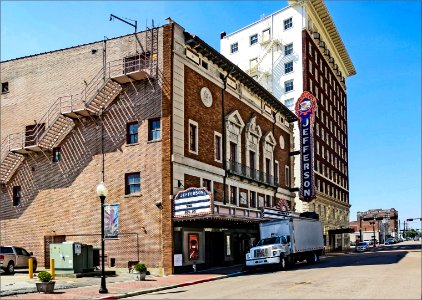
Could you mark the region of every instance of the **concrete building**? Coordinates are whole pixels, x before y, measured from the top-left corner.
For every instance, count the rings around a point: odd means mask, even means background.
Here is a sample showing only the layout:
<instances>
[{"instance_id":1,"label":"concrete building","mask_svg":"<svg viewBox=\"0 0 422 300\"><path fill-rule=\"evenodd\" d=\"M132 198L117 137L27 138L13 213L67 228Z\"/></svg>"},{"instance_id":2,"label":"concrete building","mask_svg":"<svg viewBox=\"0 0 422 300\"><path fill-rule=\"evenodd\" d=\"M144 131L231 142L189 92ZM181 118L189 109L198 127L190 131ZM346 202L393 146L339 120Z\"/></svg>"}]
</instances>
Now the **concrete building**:
<instances>
[{"instance_id":1,"label":"concrete building","mask_svg":"<svg viewBox=\"0 0 422 300\"><path fill-rule=\"evenodd\" d=\"M221 33L221 53L245 71L266 88L281 102L293 111L297 110L296 103L304 91L311 92L316 99L313 147L313 168L315 179L313 183L316 192L312 201L303 201L296 193L295 208L298 212L316 211L324 225L324 233L327 250L338 249L349 245L347 230L349 219L348 140L346 77L355 75L356 71L325 4L322 0L289 1L289 6L280 10L230 34ZM305 183L301 178L301 157L296 154L294 168L294 183L292 191L297 191ZM299 153L300 141L299 127L296 123L294 131L295 154Z\"/></svg>"},{"instance_id":2,"label":"concrete building","mask_svg":"<svg viewBox=\"0 0 422 300\"><path fill-rule=\"evenodd\" d=\"M203 267L243 262L245 252L258 237L258 224L294 204L294 192L290 191L293 165L293 122L297 121L296 116L270 93L238 67L202 40L169 19L169 24L124 36L1 62L2 83L1 106L1 176L0 243L22 246L34 252L40 266L49 266L49 244L74 241L99 247L101 239L101 206L95 191L97 184L104 180L109 192L105 200L107 238L104 253L108 267L126 267L129 261L143 261L153 273L170 274L194 266Z\"/></svg>"},{"instance_id":3,"label":"concrete building","mask_svg":"<svg viewBox=\"0 0 422 300\"><path fill-rule=\"evenodd\" d=\"M384 243L385 240L390 237L397 238L399 237L398 211L392 207L391 209L372 209L367 211L361 212L357 212L357 221L353 221L348 225L353 229L353 233L350 234L350 241L363 240L368 240L373 239L374 233L375 231L375 237L380 243ZM362 234L362 238L360 237Z\"/></svg>"}]
</instances>

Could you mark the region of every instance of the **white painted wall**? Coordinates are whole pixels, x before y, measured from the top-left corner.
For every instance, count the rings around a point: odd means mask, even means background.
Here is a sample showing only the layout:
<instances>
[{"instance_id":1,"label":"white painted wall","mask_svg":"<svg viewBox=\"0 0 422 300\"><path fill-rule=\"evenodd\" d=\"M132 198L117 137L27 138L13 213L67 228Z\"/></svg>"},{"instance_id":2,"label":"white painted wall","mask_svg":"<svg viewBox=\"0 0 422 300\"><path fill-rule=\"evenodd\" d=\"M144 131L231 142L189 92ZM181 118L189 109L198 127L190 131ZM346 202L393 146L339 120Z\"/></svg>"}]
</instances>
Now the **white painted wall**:
<instances>
[{"instance_id":1,"label":"white painted wall","mask_svg":"<svg viewBox=\"0 0 422 300\"><path fill-rule=\"evenodd\" d=\"M302 41L302 30L306 25L306 14L303 7L299 6L293 7L288 6L277 12L224 37L220 42L220 52L242 69L246 71L251 68L250 61L257 57L259 64L257 69L261 72L269 71L271 75L266 81L264 76L260 78L258 77L260 83L269 90L284 104L294 112L294 104L303 91ZM294 181L292 180L292 187L300 187L300 156L294 156ZM262 44L263 38L263 31L268 28L271 28L271 38L280 41L279 45L274 45L271 50L267 52L269 44ZM299 150L300 146L300 137L297 123L295 123L294 132L294 145L295 150ZM301 202L297 196L295 199L297 212L302 212L307 210L306 203ZM294 90L286 93L284 90L284 81L293 80L294 84ZM293 42L293 53L290 55L284 55L284 46ZM285 74L284 64L293 60L293 72ZM290 29L284 30L284 19L292 18L293 25ZM258 34L258 43L250 46L250 37L255 34ZM238 42L238 52L231 53L231 45Z\"/></svg>"}]
</instances>

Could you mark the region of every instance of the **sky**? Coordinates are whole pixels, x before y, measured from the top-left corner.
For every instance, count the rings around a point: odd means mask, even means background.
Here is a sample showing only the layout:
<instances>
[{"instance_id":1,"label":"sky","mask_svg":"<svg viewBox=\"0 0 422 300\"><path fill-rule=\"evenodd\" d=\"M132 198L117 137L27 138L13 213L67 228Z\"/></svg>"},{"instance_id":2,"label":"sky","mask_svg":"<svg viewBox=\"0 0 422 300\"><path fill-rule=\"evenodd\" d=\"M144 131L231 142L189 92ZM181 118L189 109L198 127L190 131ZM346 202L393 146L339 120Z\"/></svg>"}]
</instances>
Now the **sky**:
<instances>
[{"instance_id":1,"label":"sky","mask_svg":"<svg viewBox=\"0 0 422 300\"><path fill-rule=\"evenodd\" d=\"M399 1L352 1L332 0L325 2L357 71L357 75L347 78L349 153L350 220L356 220L356 212L379 208L387 209L394 208L398 210L400 220L422 217L421 206L421 2L417 0ZM188 31L196 35L219 51L220 31L230 33L287 6L287 1L91 1L1 1L1 61L101 40L131 33L134 28L117 20L109 21L110 14L138 22L138 32L153 23L157 26L166 24L165 18L170 17ZM410 222L410 228L421 228L421 222Z\"/></svg>"}]
</instances>

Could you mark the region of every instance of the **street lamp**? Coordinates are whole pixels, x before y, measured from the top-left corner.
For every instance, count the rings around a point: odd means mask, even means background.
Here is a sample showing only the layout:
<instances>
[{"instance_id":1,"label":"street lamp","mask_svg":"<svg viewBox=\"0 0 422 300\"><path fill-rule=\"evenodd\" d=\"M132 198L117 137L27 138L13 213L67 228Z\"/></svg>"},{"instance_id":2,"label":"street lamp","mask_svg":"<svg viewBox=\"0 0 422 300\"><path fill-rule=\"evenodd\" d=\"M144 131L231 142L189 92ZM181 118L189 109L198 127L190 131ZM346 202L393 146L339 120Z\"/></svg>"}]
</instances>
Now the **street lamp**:
<instances>
[{"instance_id":1,"label":"street lamp","mask_svg":"<svg viewBox=\"0 0 422 300\"><path fill-rule=\"evenodd\" d=\"M106 286L105 268L104 253L104 203L105 199L108 193L108 191L103 181L97 185L96 190L97 194L99 197L101 201L101 242L102 260L101 281L101 286L99 290L99 293L108 293Z\"/></svg>"}]
</instances>

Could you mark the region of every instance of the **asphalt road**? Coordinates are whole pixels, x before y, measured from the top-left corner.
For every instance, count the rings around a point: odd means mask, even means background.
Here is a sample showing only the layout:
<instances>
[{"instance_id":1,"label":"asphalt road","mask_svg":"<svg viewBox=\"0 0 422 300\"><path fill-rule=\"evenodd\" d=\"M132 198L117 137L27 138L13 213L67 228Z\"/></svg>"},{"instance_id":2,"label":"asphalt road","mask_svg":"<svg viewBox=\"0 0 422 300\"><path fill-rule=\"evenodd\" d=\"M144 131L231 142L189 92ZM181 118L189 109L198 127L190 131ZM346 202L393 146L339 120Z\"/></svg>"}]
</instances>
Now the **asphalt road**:
<instances>
[{"instance_id":1,"label":"asphalt road","mask_svg":"<svg viewBox=\"0 0 422 300\"><path fill-rule=\"evenodd\" d=\"M322 258L320 262L313 265L299 264L287 271L269 270L260 270L254 273L248 273L240 276L169 290L134 297L130 299L421 299L421 242L404 242L399 244L378 247L377 252L354 253L343 255Z\"/></svg>"}]
</instances>

